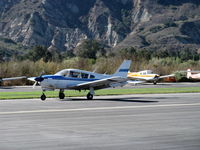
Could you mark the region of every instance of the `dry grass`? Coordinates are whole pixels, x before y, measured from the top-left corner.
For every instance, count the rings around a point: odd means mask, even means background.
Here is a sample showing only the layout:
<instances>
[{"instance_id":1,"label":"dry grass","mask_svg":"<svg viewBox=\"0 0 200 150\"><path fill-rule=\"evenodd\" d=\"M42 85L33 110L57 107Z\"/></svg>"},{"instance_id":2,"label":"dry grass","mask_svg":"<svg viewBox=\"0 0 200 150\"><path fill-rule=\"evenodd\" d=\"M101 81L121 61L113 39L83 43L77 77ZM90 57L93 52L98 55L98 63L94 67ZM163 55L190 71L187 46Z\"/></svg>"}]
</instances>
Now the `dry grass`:
<instances>
[{"instance_id":1,"label":"dry grass","mask_svg":"<svg viewBox=\"0 0 200 150\"><path fill-rule=\"evenodd\" d=\"M54 74L60 70L68 68L75 68L82 69L90 71L94 71L100 73L105 73L109 74L114 73L118 66L120 65L124 58L119 57L121 56L109 58L98 58L97 60L80 58L76 58L67 59L61 62L49 62L45 63L44 61L40 60L36 62L33 62L28 60L16 62L11 61L9 62L5 62L0 64L0 77L26 76L29 77L38 76L42 74ZM137 61L133 60L130 70L131 71L138 71L148 69L150 69L157 73L162 74L170 74L178 70L185 70L189 68L193 69L194 70L199 70L200 68L200 61L194 61L190 60L186 62L181 62L180 59L171 58L167 58L159 59L154 58L149 61L143 60L142 59ZM8 85L12 84L17 85L21 85L30 84L28 81L24 80L17 80L19 81L5 82L4 84Z\"/></svg>"}]
</instances>

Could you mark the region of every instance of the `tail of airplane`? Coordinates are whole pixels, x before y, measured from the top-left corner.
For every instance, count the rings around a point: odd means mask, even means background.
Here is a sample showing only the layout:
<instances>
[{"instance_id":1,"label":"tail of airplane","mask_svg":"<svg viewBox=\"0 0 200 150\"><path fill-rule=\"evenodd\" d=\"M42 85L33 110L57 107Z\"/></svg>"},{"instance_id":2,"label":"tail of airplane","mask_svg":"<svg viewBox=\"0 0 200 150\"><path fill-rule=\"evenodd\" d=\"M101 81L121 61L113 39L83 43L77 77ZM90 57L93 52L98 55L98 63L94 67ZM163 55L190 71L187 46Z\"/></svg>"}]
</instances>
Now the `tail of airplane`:
<instances>
[{"instance_id":1,"label":"tail of airplane","mask_svg":"<svg viewBox=\"0 0 200 150\"><path fill-rule=\"evenodd\" d=\"M113 75L114 76L118 76L122 77L127 78L127 75L131 64L131 60L124 60L123 62L117 70Z\"/></svg>"},{"instance_id":2,"label":"tail of airplane","mask_svg":"<svg viewBox=\"0 0 200 150\"><path fill-rule=\"evenodd\" d=\"M187 78L189 79L191 77L192 73L191 74L191 69L188 69L187 72Z\"/></svg>"}]
</instances>

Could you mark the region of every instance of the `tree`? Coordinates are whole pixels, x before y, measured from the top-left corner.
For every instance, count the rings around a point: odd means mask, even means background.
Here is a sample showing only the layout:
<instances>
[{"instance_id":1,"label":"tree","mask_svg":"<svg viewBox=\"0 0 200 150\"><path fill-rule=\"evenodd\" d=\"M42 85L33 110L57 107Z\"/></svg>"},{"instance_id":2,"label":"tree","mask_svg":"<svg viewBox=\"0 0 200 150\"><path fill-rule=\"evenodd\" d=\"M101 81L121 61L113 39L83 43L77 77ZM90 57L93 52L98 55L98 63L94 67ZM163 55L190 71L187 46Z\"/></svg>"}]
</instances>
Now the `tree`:
<instances>
[{"instance_id":1,"label":"tree","mask_svg":"<svg viewBox=\"0 0 200 150\"><path fill-rule=\"evenodd\" d=\"M125 59L129 59L133 58L136 59L137 55L136 56L137 49L133 47L129 47L131 48L125 48L121 49L118 51L117 51L116 55L118 55Z\"/></svg>"},{"instance_id":2,"label":"tree","mask_svg":"<svg viewBox=\"0 0 200 150\"><path fill-rule=\"evenodd\" d=\"M76 56L78 56L84 58L89 58L96 59L97 56L105 56L105 51L104 46L95 40L84 40L75 50L74 52Z\"/></svg>"},{"instance_id":3,"label":"tree","mask_svg":"<svg viewBox=\"0 0 200 150\"><path fill-rule=\"evenodd\" d=\"M29 59L35 62L36 61L40 59L45 57L47 52L47 48L46 48L42 46L37 46L35 47L30 51L28 55Z\"/></svg>"},{"instance_id":4,"label":"tree","mask_svg":"<svg viewBox=\"0 0 200 150\"><path fill-rule=\"evenodd\" d=\"M199 54L198 54L196 49L185 48L183 49L179 52L179 57L182 58L180 59L184 61L191 60L199 60Z\"/></svg>"},{"instance_id":5,"label":"tree","mask_svg":"<svg viewBox=\"0 0 200 150\"><path fill-rule=\"evenodd\" d=\"M49 50L45 47L41 46L37 46L35 47L29 52L28 57L31 60L35 62L41 59L45 60L44 61L44 62L55 61L53 62L58 62L62 61L62 57L63 58L58 50L54 49Z\"/></svg>"}]
</instances>

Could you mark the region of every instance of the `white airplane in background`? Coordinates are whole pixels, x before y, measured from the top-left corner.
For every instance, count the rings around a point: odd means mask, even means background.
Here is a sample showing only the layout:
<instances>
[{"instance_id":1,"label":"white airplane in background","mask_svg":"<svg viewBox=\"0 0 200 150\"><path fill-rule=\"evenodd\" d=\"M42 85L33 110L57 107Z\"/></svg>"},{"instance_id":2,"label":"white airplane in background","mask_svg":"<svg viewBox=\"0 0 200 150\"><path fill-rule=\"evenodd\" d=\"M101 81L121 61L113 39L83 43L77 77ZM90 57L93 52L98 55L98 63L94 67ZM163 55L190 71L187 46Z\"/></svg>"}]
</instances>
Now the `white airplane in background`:
<instances>
[{"instance_id":1,"label":"white airplane in background","mask_svg":"<svg viewBox=\"0 0 200 150\"><path fill-rule=\"evenodd\" d=\"M111 75L101 74L96 73L77 69L64 69L53 75L44 75L37 77L32 77L27 79L35 82L34 86L35 85L39 82L41 87L43 91L43 93L41 96L41 100L45 100L46 98L45 94L44 93L45 91L59 89L59 98L63 100L65 96L64 91L65 89L74 90L80 90L78 91L85 90L89 90L89 92L87 95L87 99L91 100L92 98L93 100L94 90L96 90L111 87L123 86L128 83L127 75L131 64L131 60L124 60L124 61L115 73Z\"/></svg>"},{"instance_id":2,"label":"white airplane in background","mask_svg":"<svg viewBox=\"0 0 200 150\"><path fill-rule=\"evenodd\" d=\"M128 72L128 78L130 79L141 80L149 82L153 82L153 84L157 84L158 80L162 79L163 78L173 77L175 76L174 74L161 76L158 74L153 73L153 71L151 70L143 70L145 71L135 72Z\"/></svg>"},{"instance_id":3,"label":"white airplane in background","mask_svg":"<svg viewBox=\"0 0 200 150\"><path fill-rule=\"evenodd\" d=\"M191 71L191 69L188 69L187 72L187 78L189 79L193 79L200 80L200 71Z\"/></svg>"},{"instance_id":4,"label":"white airplane in background","mask_svg":"<svg viewBox=\"0 0 200 150\"><path fill-rule=\"evenodd\" d=\"M20 77L16 77L4 78L0 78L0 84L4 81L15 80L27 78L26 76L22 76Z\"/></svg>"}]
</instances>

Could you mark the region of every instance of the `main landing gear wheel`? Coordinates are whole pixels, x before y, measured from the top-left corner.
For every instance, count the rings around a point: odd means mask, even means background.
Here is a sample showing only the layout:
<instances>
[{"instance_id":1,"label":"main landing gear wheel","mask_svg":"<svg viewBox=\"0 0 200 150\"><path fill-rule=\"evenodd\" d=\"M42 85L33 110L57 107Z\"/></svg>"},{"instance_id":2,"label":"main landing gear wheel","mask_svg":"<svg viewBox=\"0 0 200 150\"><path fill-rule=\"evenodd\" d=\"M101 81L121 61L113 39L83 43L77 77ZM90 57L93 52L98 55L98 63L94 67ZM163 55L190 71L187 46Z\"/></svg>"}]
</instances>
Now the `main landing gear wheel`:
<instances>
[{"instance_id":1,"label":"main landing gear wheel","mask_svg":"<svg viewBox=\"0 0 200 150\"><path fill-rule=\"evenodd\" d=\"M61 92L59 94L59 98L62 99L66 98L65 97L65 94Z\"/></svg>"},{"instance_id":2,"label":"main landing gear wheel","mask_svg":"<svg viewBox=\"0 0 200 150\"><path fill-rule=\"evenodd\" d=\"M93 98L93 95L90 93L87 94L87 99L90 100L94 99Z\"/></svg>"},{"instance_id":3,"label":"main landing gear wheel","mask_svg":"<svg viewBox=\"0 0 200 150\"><path fill-rule=\"evenodd\" d=\"M46 95L43 93L41 96L41 100L44 101L46 99Z\"/></svg>"}]
</instances>

